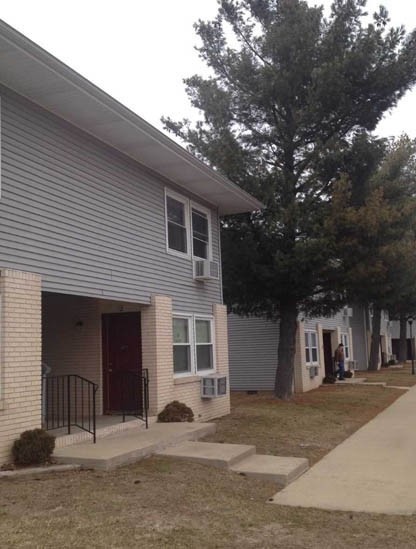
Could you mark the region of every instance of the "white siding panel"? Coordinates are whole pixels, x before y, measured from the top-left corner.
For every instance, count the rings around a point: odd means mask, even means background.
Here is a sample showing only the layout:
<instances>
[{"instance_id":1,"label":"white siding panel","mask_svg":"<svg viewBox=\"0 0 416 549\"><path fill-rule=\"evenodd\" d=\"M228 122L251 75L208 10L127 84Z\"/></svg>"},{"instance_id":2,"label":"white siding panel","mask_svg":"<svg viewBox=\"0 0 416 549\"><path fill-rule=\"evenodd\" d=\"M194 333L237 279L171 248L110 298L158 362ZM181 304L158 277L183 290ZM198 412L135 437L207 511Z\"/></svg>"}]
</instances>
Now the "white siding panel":
<instances>
[{"instance_id":1,"label":"white siding panel","mask_svg":"<svg viewBox=\"0 0 416 549\"><path fill-rule=\"evenodd\" d=\"M341 311L330 317L323 317L309 318L305 319L305 329L316 329L316 324L321 324L323 330L336 330L339 326L342 332L349 329L349 318L343 315L342 311Z\"/></svg>"}]
</instances>

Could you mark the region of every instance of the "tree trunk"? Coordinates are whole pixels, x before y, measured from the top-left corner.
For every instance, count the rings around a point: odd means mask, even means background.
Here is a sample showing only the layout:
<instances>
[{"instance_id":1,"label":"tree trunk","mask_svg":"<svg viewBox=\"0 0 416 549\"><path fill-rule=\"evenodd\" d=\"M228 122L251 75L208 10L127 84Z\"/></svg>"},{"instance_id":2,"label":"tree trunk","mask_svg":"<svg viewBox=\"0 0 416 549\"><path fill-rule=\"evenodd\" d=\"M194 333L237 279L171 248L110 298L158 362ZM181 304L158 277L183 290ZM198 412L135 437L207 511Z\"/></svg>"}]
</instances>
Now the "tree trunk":
<instances>
[{"instance_id":1,"label":"tree trunk","mask_svg":"<svg viewBox=\"0 0 416 549\"><path fill-rule=\"evenodd\" d=\"M369 365L368 370L378 370L380 343L381 314L381 310L378 306L374 306L373 309L372 328L372 332L370 354Z\"/></svg>"},{"instance_id":2,"label":"tree trunk","mask_svg":"<svg viewBox=\"0 0 416 549\"><path fill-rule=\"evenodd\" d=\"M407 359L407 319L405 315L400 315L400 328L399 351L398 362L405 363Z\"/></svg>"},{"instance_id":3,"label":"tree trunk","mask_svg":"<svg viewBox=\"0 0 416 549\"><path fill-rule=\"evenodd\" d=\"M280 334L278 352L278 365L276 373L275 388L275 394L277 398L284 400L290 399L293 393L294 364L297 326L297 309L296 304L289 303L281 306L280 311Z\"/></svg>"}]
</instances>

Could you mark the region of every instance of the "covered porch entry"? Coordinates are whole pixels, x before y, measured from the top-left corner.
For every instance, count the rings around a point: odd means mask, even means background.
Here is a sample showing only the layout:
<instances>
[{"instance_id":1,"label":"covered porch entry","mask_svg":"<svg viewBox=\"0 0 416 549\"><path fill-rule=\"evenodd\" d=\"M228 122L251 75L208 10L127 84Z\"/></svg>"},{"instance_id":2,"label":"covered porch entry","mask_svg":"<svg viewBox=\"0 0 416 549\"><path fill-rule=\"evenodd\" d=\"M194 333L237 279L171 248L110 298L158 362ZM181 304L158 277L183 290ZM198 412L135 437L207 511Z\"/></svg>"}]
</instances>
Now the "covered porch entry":
<instances>
[{"instance_id":1,"label":"covered porch entry","mask_svg":"<svg viewBox=\"0 0 416 549\"><path fill-rule=\"evenodd\" d=\"M42 294L42 421L45 428L61 434L64 428L70 434L82 430L91 433L95 442L97 419L107 415L115 416L111 423L124 422L130 417L139 418L147 424L147 411L149 406L147 369L143 368L142 356L141 316L144 305L77 296L47 293Z\"/></svg>"},{"instance_id":2,"label":"covered porch entry","mask_svg":"<svg viewBox=\"0 0 416 549\"><path fill-rule=\"evenodd\" d=\"M325 369L325 376L334 376L336 369L334 358L335 351L338 345L339 339L339 335L337 330L326 330L324 329L322 334L323 340L324 363Z\"/></svg>"}]
</instances>

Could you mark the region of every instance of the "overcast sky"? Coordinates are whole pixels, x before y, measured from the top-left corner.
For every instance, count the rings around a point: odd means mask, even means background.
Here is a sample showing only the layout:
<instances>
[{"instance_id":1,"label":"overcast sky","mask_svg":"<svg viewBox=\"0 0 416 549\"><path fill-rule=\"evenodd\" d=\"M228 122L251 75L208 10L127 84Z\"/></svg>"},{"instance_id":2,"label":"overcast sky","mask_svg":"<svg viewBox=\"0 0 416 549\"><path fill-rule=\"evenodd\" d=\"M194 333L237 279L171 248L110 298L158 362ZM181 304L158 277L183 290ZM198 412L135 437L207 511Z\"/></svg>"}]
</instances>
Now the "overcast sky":
<instances>
[{"instance_id":1,"label":"overcast sky","mask_svg":"<svg viewBox=\"0 0 416 549\"><path fill-rule=\"evenodd\" d=\"M56 0L0 0L0 18L54 55L155 126L161 129L160 117L167 114L175 119L198 117L189 105L182 79L195 73L204 74L205 68L194 49L198 41L192 24L199 19L211 19L217 11L217 0L107 0L73 0L64 2ZM416 138L416 124L413 116L416 111L416 91L407 94L393 112L387 115L377 130L380 135L399 135L403 131ZM392 21L395 25L404 24L408 30L416 27L416 3L412 0L369 0L367 5L371 14L381 2L388 8ZM308 0L310 4L321 4L330 5L331 0Z\"/></svg>"}]
</instances>

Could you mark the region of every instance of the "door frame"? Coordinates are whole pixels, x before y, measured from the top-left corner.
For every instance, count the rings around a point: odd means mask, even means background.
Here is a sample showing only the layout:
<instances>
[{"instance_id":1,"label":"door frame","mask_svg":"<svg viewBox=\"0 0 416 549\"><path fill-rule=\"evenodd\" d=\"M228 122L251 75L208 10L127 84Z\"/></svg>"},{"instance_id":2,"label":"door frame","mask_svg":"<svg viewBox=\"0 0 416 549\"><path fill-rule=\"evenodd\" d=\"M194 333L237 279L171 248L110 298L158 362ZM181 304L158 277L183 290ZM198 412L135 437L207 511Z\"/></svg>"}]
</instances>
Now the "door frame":
<instances>
[{"instance_id":1,"label":"door frame","mask_svg":"<svg viewBox=\"0 0 416 549\"><path fill-rule=\"evenodd\" d=\"M332 348L332 337L333 331L329 330L323 330L322 335L322 340L324 355L324 360L325 376L330 376L334 375L334 370L335 370L334 366L333 357L334 352ZM328 348L328 339L330 346L330 351Z\"/></svg>"},{"instance_id":2,"label":"door frame","mask_svg":"<svg viewBox=\"0 0 416 549\"><path fill-rule=\"evenodd\" d=\"M118 411L110 409L110 391L111 385L109 381L108 371L109 367L109 344L111 335L110 332L110 319L113 318L123 316L135 316L138 320L138 336L137 340L139 347L140 361L138 371L140 375L143 369L142 360L142 341L141 318L141 311L130 311L126 312L102 313L101 318L101 324L102 336L101 341L102 363L103 396L103 414L110 414Z\"/></svg>"}]
</instances>

